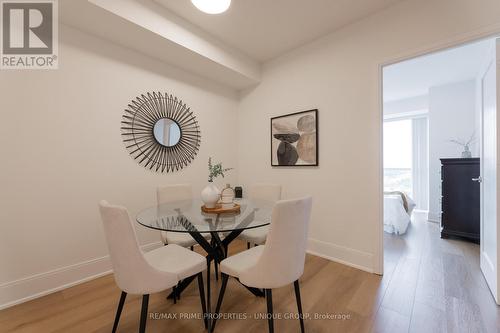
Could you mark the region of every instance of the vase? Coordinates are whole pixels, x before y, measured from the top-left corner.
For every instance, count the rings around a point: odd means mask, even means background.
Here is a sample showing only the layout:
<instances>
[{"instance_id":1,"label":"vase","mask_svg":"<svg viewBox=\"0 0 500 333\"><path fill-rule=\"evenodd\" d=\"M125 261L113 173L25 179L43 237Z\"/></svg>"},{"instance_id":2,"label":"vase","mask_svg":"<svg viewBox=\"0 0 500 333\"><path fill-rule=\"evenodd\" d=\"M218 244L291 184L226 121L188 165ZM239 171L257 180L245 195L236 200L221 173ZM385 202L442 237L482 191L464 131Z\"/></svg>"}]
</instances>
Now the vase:
<instances>
[{"instance_id":1,"label":"vase","mask_svg":"<svg viewBox=\"0 0 500 333\"><path fill-rule=\"evenodd\" d=\"M470 149L468 145L465 145L464 148L464 150L461 155L463 159L464 158L471 158L472 156Z\"/></svg>"},{"instance_id":2,"label":"vase","mask_svg":"<svg viewBox=\"0 0 500 333\"><path fill-rule=\"evenodd\" d=\"M220 192L219 190L213 183L209 182L209 184L202 190L201 194L201 198L204 203L206 208L215 208L215 206L219 200L220 198Z\"/></svg>"},{"instance_id":3,"label":"vase","mask_svg":"<svg viewBox=\"0 0 500 333\"><path fill-rule=\"evenodd\" d=\"M220 204L221 202L223 208L230 208L234 206L235 193L234 189L230 187L230 184L226 184L226 187L221 191L220 198Z\"/></svg>"}]
</instances>

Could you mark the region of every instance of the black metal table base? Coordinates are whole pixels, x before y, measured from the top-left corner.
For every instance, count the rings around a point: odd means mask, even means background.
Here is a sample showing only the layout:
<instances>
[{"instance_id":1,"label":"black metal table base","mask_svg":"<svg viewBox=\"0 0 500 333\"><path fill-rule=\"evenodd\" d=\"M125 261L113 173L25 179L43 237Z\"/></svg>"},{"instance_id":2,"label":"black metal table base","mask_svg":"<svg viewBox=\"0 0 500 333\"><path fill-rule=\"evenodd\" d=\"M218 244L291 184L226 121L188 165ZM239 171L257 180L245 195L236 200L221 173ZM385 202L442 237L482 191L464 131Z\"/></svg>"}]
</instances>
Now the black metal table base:
<instances>
[{"instance_id":1,"label":"black metal table base","mask_svg":"<svg viewBox=\"0 0 500 333\"><path fill-rule=\"evenodd\" d=\"M238 279L237 280L237 281L254 295L258 297L265 297L265 294L263 290L256 288L247 286L244 284Z\"/></svg>"},{"instance_id":2,"label":"black metal table base","mask_svg":"<svg viewBox=\"0 0 500 333\"><path fill-rule=\"evenodd\" d=\"M243 230L234 230L229 233L222 241L217 232L211 232L212 242L208 242L200 233L193 230L192 232L190 231L192 226L186 225L186 229L188 230L190 234L197 242L207 253L207 264L208 268L210 267L210 263L214 261L218 264L225 258L227 257L227 250L229 245ZM176 288L176 295L178 296L191 284L195 277L190 277L181 281L179 285ZM168 297L170 299L174 298L174 292L171 292ZM207 276L207 285L209 280L209 274L210 270L208 269ZM253 293L255 294L253 290L248 289Z\"/></svg>"}]
</instances>

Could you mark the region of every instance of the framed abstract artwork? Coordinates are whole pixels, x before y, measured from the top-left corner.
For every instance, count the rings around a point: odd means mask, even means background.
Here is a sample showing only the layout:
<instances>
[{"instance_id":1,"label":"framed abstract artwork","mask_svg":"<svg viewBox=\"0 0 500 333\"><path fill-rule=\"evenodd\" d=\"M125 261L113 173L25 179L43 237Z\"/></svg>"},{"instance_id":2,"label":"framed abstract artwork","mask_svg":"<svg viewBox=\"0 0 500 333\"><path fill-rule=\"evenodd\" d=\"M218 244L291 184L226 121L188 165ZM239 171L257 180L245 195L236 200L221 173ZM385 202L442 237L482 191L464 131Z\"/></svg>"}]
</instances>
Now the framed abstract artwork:
<instances>
[{"instance_id":1,"label":"framed abstract artwork","mask_svg":"<svg viewBox=\"0 0 500 333\"><path fill-rule=\"evenodd\" d=\"M318 110L314 109L271 118L271 166L318 166Z\"/></svg>"}]
</instances>

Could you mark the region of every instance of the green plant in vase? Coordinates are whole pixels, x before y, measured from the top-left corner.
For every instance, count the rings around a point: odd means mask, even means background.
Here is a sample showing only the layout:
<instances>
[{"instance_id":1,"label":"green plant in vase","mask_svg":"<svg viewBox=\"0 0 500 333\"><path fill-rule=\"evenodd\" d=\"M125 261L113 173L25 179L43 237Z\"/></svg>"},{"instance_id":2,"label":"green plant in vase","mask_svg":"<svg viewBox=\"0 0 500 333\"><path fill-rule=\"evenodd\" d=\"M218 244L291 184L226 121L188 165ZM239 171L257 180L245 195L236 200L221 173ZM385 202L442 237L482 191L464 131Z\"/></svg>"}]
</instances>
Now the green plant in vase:
<instances>
[{"instance_id":1,"label":"green plant in vase","mask_svg":"<svg viewBox=\"0 0 500 333\"><path fill-rule=\"evenodd\" d=\"M228 171L235 169L233 168L224 168L222 167L222 163L212 164L212 160L209 156L208 163L208 167L209 173L208 178L208 182L213 182L213 180L219 176L225 177L224 173Z\"/></svg>"},{"instance_id":2,"label":"green plant in vase","mask_svg":"<svg viewBox=\"0 0 500 333\"><path fill-rule=\"evenodd\" d=\"M206 208L214 208L220 198L220 191L213 183L214 179L220 176L224 177L226 172L231 170L234 168L223 168L222 163L218 163L214 164L212 163L212 159L213 158L209 157L208 162L208 185L202 190L201 195L202 200L204 203Z\"/></svg>"}]
</instances>

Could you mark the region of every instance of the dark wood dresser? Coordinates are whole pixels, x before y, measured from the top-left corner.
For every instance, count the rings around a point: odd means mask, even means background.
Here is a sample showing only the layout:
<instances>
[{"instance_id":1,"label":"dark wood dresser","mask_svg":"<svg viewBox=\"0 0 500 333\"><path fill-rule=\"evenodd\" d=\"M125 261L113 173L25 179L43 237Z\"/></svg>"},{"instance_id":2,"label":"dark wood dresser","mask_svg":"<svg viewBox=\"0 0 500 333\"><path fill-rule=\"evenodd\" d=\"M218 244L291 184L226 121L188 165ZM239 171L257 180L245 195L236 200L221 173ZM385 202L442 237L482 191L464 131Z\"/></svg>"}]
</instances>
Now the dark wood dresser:
<instances>
[{"instance_id":1,"label":"dark wood dresser","mask_svg":"<svg viewBox=\"0 0 500 333\"><path fill-rule=\"evenodd\" d=\"M480 239L480 183L471 179L480 177L480 162L479 158L458 158L448 159L441 159L442 167L441 171L442 187L442 208L441 231L441 238L446 238L454 236L469 240L478 243Z\"/></svg>"}]
</instances>

